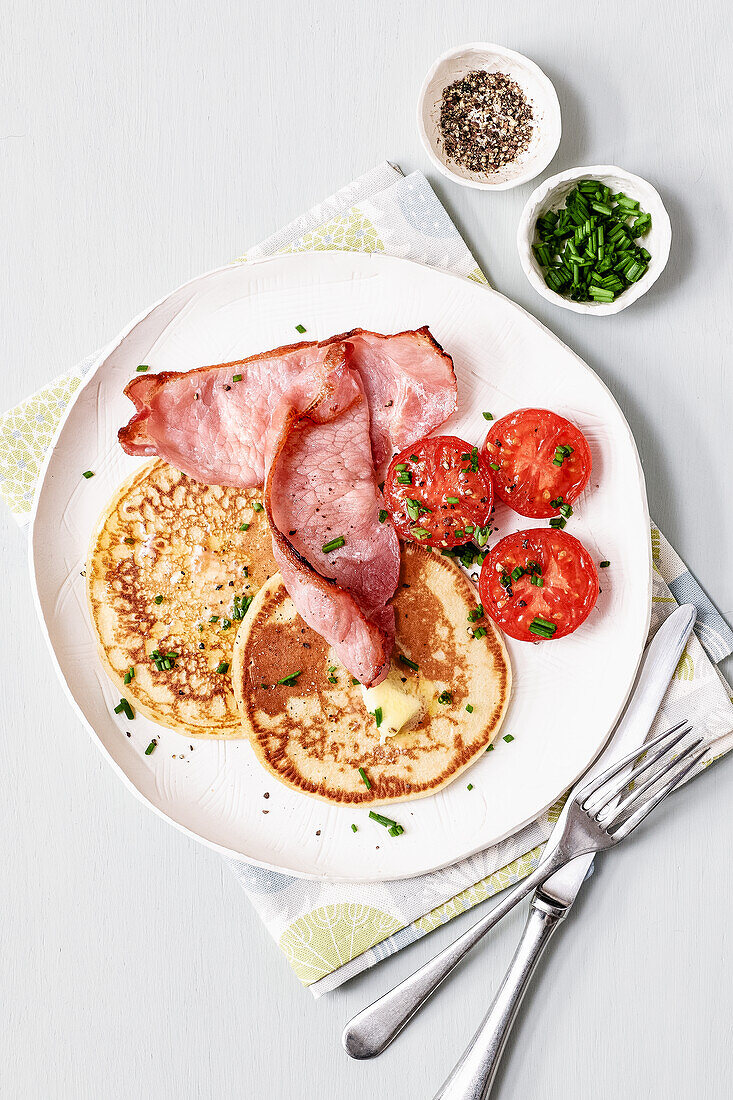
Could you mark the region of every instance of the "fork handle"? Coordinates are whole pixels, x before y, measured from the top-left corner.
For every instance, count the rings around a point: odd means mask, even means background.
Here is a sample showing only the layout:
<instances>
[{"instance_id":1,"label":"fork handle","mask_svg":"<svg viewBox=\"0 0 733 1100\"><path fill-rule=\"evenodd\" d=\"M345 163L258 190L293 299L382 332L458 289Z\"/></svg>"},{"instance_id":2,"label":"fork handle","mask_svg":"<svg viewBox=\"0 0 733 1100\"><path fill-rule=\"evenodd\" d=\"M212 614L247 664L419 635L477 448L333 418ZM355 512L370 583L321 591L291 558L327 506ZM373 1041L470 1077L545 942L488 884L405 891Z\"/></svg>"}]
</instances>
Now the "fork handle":
<instances>
[{"instance_id":1,"label":"fork handle","mask_svg":"<svg viewBox=\"0 0 733 1100\"><path fill-rule=\"evenodd\" d=\"M553 933L568 912L567 908L553 905L549 900L538 896L533 900L525 928L514 956L485 1018L455 1068L436 1095L434 1100L486 1100L491 1090L500 1059L523 997L539 960Z\"/></svg>"},{"instance_id":2,"label":"fork handle","mask_svg":"<svg viewBox=\"0 0 733 1100\"><path fill-rule=\"evenodd\" d=\"M374 1057L384 1050L448 975L490 929L521 900L568 860L568 856L556 848L527 878L520 881L503 899L499 904L447 947L398 985L352 1018L345 1028L342 1038L343 1047L351 1057L358 1059Z\"/></svg>"}]
</instances>

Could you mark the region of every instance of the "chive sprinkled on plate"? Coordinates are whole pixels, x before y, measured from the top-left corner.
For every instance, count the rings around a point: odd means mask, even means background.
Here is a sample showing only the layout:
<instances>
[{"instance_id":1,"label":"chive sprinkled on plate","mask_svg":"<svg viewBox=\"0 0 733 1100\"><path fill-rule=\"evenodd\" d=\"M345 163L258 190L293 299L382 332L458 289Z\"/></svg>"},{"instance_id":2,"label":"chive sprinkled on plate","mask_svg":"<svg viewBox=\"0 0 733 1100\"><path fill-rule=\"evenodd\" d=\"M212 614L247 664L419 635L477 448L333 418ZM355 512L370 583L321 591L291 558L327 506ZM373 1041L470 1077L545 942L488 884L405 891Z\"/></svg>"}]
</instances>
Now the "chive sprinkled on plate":
<instances>
[{"instance_id":1,"label":"chive sprinkled on plate","mask_svg":"<svg viewBox=\"0 0 733 1100\"><path fill-rule=\"evenodd\" d=\"M503 736L503 740L508 743L513 741L514 740L514 736L510 734L506 734Z\"/></svg>"},{"instance_id":2,"label":"chive sprinkled on plate","mask_svg":"<svg viewBox=\"0 0 733 1100\"><path fill-rule=\"evenodd\" d=\"M488 421L490 421L494 419L493 414L489 412L485 411L482 414L484 419Z\"/></svg>"},{"instance_id":3,"label":"chive sprinkled on plate","mask_svg":"<svg viewBox=\"0 0 733 1100\"><path fill-rule=\"evenodd\" d=\"M418 671L419 667L417 663L407 658L404 654L400 653L398 657L399 660L414 671Z\"/></svg>"},{"instance_id":4,"label":"chive sprinkled on plate","mask_svg":"<svg viewBox=\"0 0 733 1100\"><path fill-rule=\"evenodd\" d=\"M143 373L148 371L150 367L146 364L141 364L136 367L136 371L139 372Z\"/></svg>"},{"instance_id":5,"label":"chive sprinkled on plate","mask_svg":"<svg viewBox=\"0 0 733 1100\"><path fill-rule=\"evenodd\" d=\"M295 329L298 333L303 334L306 332L306 327L301 324L296 324Z\"/></svg>"},{"instance_id":6,"label":"chive sprinkled on plate","mask_svg":"<svg viewBox=\"0 0 733 1100\"><path fill-rule=\"evenodd\" d=\"M123 697L121 697L118 705L114 709L114 713L117 714L123 713L128 720L133 720L135 716L132 708L129 702Z\"/></svg>"},{"instance_id":7,"label":"chive sprinkled on plate","mask_svg":"<svg viewBox=\"0 0 733 1100\"><path fill-rule=\"evenodd\" d=\"M341 535L322 545L322 552L325 554L329 553L344 546L346 543L345 537Z\"/></svg>"},{"instance_id":8,"label":"chive sprinkled on plate","mask_svg":"<svg viewBox=\"0 0 733 1100\"><path fill-rule=\"evenodd\" d=\"M84 479L89 479L94 476L94 475L93 471L89 470L85 471L84 471L82 475Z\"/></svg>"},{"instance_id":9,"label":"chive sprinkled on plate","mask_svg":"<svg viewBox=\"0 0 733 1100\"><path fill-rule=\"evenodd\" d=\"M357 825L352 823L351 826L351 828L352 832L356 833L358 830L358 829Z\"/></svg>"},{"instance_id":10,"label":"chive sprinkled on plate","mask_svg":"<svg viewBox=\"0 0 733 1100\"><path fill-rule=\"evenodd\" d=\"M401 835L404 831L404 828L395 821L375 811L369 811L369 817L389 830L390 835L397 836Z\"/></svg>"},{"instance_id":11,"label":"chive sprinkled on plate","mask_svg":"<svg viewBox=\"0 0 733 1100\"><path fill-rule=\"evenodd\" d=\"M599 563L599 567L602 568L608 568L611 564L609 560L604 560Z\"/></svg>"},{"instance_id":12,"label":"chive sprinkled on plate","mask_svg":"<svg viewBox=\"0 0 733 1100\"><path fill-rule=\"evenodd\" d=\"M145 750L145 755L148 756L152 754L155 750L157 748L158 742L157 738L153 738L150 742Z\"/></svg>"},{"instance_id":13,"label":"chive sprinkled on plate","mask_svg":"<svg viewBox=\"0 0 733 1100\"><path fill-rule=\"evenodd\" d=\"M554 529L563 529L566 525L567 521L564 516L558 516L550 519L549 526Z\"/></svg>"},{"instance_id":14,"label":"chive sprinkled on plate","mask_svg":"<svg viewBox=\"0 0 733 1100\"><path fill-rule=\"evenodd\" d=\"M366 786L367 790L371 790L372 786L371 782L368 777L363 767L359 767L358 771L361 779L365 786Z\"/></svg>"},{"instance_id":15,"label":"chive sprinkled on plate","mask_svg":"<svg viewBox=\"0 0 733 1100\"><path fill-rule=\"evenodd\" d=\"M467 790L470 791L473 789L473 784L469 783L467 786Z\"/></svg>"}]
</instances>

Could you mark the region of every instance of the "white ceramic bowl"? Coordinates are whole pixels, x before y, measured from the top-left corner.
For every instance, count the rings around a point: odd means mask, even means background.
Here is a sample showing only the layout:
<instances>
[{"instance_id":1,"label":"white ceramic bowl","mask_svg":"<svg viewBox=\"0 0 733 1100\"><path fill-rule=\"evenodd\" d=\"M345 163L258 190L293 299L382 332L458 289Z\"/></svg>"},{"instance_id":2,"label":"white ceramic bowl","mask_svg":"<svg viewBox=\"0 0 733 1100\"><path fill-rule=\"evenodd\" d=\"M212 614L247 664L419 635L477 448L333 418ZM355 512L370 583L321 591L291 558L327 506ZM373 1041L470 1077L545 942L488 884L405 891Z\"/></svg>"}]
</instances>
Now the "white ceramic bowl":
<instances>
[{"instance_id":1,"label":"white ceramic bowl","mask_svg":"<svg viewBox=\"0 0 733 1100\"><path fill-rule=\"evenodd\" d=\"M613 165L595 165L570 169L549 178L536 188L527 201L520 220L517 233L517 244L521 265L529 281L537 292L547 300L573 312L605 316L616 314L640 298L658 278L666 266L671 246L671 226L668 214L656 189L643 179ZM652 229L640 240L651 256L646 274L611 303L575 302L553 291L547 286L540 266L532 250L532 245L538 242L535 228L538 217L550 210L557 210L563 205L567 195L581 179L597 179L611 188L614 193L621 191L640 203L642 210L652 215Z\"/></svg>"},{"instance_id":2,"label":"white ceramic bowl","mask_svg":"<svg viewBox=\"0 0 733 1100\"><path fill-rule=\"evenodd\" d=\"M417 120L421 140L432 162L444 176L464 186L487 190L506 190L532 180L546 168L557 150L561 135L561 115L557 94L550 80L535 63L521 54L501 46L488 43L472 43L457 47L443 54L433 63L423 83L418 102ZM519 85L532 108L534 117L533 135L528 149L513 161L490 175L471 172L446 156L439 130L440 107L444 88L475 70L505 73Z\"/></svg>"}]
</instances>

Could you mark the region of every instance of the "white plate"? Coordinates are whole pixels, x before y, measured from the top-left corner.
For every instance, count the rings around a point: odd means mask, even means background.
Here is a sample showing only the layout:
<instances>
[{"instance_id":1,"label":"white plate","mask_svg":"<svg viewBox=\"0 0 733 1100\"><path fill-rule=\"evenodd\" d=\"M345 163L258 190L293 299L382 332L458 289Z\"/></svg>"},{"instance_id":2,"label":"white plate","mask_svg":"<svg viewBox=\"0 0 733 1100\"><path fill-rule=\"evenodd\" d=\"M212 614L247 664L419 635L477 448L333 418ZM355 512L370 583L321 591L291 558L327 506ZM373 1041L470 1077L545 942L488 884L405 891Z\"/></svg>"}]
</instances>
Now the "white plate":
<instances>
[{"instance_id":1,"label":"white plate","mask_svg":"<svg viewBox=\"0 0 733 1100\"><path fill-rule=\"evenodd\" d=\"M120 777L152 807L194 837L255 863L306 877L379 881L424 873L456 861L508 836L542 812L583 772L605 742L630 689L648 629L651 576L649 526L643 477L631 432L612 395L590 369L537 321L500 294L469 280L407 261L380 255L318 252L283 256L213 271L179 288L136 321L105 352L70 407L45 464L35 504L31 541L31 569L39 609L58 671L76 709ZM397 840L368 818L366 809L333 807L283 787L258 765L247 742L192 742L139 717L130 723L112 714L119 697L97 658L81 572L93 523L114 490L138 463L118 446L115 433L133 411L122 390L140 362L156 370L181 370L235 359L299 339L294 325L302 323L314 340L358 326L385 333L427 325L454 358L459 386L459 410L445 428L478 444L487 428L482 409L499 416L526 404L550 407L577 422L590 442L594 466L591 488L578 503L568 529L581 538L596 560L609 559L597 608L576 634L548 645L508 642L514 671L514 694L503 732L514 734L440 794L394 807L393 814L407 829ZM501 536L531 523L502 509L496 515ZM153 734L159 738L158 750L146 758L144 750Z\"/></svg>"}]
</instances>

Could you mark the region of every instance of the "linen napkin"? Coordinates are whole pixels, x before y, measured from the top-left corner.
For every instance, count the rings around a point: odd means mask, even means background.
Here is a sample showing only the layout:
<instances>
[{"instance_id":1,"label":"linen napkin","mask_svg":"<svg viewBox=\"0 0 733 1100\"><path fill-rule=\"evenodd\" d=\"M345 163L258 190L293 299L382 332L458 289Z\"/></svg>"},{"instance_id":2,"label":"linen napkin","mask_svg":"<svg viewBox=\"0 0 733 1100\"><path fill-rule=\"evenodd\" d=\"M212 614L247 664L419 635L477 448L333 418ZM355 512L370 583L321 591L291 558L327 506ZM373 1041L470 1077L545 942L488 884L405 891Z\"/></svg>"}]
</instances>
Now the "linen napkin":
<instances>
[{"instance_id":1,"label":"linen napkin","mask_svg":"<svg viewBox=\"0 0 733 1100\"><path fill-rule=\"evenodd\" d=\"M561 803L506 841L441 871L411 879L378 884L324 883L271 872L237 860L227 860L250 900L302 983L317 997L522 878L536 868L543 846L559 813ZM245 262L277 253L323 249L384 252L444 268L485 284L486 279L445 211L420 172L404 177L397 167L384 162L234 261ZM733 703L731 691L715 665L733 651L733 632L656 527L650 531L654 569L651 635L678 603L693 602L699 618L654 726L660 730L687 716L706 737L712 747L701 768L733 747ZM19 524L28 522L40 467L64 410L97 356L97 352L0 417L0 492Z\"/></svg>"}]
</instances>

